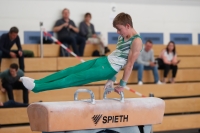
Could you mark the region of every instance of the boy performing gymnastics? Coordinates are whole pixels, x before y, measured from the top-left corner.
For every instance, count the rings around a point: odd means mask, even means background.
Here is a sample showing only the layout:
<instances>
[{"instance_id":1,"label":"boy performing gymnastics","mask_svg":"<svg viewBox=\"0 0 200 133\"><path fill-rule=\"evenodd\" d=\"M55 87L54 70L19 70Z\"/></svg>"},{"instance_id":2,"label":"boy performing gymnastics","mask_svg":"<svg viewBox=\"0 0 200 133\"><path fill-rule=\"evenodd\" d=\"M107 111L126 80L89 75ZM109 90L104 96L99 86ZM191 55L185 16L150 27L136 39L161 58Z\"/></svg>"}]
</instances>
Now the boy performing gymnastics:
<instances>
[{"instance_id":1,"label":"boy performing gymnastics","mask_svg":"<svg viewBox=\"0 0 200 133\"><path fill-rule=\"evenodd\" d=\"M113 21L113 26L117 29L117 33L120 34L118 39L117 46L116 50L109 55L105 57L101 57L96 59L90 60L72 67L67 68L48 76L38 80L36 80L26 77L21 77L20 79L24 85L28 90L32 90L34 92L39 92L64 88L83 85L89 83L97 81L105 80L109 79L105 85L105 89L109 88L113 88L114 81L116 80L115 75L124 67L124 73L119 85L114 88L115 92L119 93L124 89L132 71L133 65L139 54L142 49L142 40L133 27L131 15L124 13L119 13Z\"/></svg>"}]
</instances>

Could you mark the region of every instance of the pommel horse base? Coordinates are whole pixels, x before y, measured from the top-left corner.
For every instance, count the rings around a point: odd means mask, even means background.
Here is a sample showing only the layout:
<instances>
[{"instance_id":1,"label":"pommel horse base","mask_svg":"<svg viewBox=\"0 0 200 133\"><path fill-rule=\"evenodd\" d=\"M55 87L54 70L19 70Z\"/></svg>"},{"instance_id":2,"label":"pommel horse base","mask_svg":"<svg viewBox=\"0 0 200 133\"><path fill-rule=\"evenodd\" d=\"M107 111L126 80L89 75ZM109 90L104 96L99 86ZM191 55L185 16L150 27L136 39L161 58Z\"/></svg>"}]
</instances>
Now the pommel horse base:
<instances>
[{"instance_id":1,"label":"pommel horse base","mask_svg":"<svg viewBox=\"0 0 200 133\"><path fill-rule=\"evenodd\" d=\"M34 103L30 105L27 110L31 128L32 131L52 132L67 133L99 133L103 130L112 130L117 132L115 133L140 133L138 126L140 125L144 125L144 133L150 133L152 125L155 124L159 124L162 122L164 113L165 105L164 101L158 98L151 97L145 98L129 98L125 99L122 91L120 99L107 99L106 96L107 92L112 90L110 88L104 92L103 100L95 100L94 93L90 90L84 89L80 89L75 92L74 96L75 101L59 102L50 102ZM78 92L88 92L91 96L91 100L78 100ZM107 133L106 132L101 133Z\"/></svg>"}]
</instances>

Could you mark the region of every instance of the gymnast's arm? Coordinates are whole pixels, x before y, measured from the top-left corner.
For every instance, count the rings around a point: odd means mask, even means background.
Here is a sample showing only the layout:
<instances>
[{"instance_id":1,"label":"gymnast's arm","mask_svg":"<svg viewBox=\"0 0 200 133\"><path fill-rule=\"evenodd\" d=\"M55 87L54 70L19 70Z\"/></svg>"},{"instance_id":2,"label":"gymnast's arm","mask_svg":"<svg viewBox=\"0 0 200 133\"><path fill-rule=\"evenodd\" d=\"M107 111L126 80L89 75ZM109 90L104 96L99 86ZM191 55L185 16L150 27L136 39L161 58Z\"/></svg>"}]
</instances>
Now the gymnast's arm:
<instances>
[{"instance_id":1,"label":"gymnast's arm","mask_svg":"<svg viewBox=\"0 0 200 133\"><path fill-rule=\"evenodd\" d=\"M115 92L119 93L118 94L124 90L124 86L125 87L128 80L132 71L133 65L136 60L138 57L142 48L142 42L140 38L136 38L132 43L132 44L128 57L128 61L124 69L123 77L120 81L120 85L119 85L114 88Z\"/></svg>"},{"instance_id":2,"label":"gymnast's arm","mask_svg":"<svg viewBox=\"0 0 200 133\"><path fill-rule=\"evenodd\" d=\"M140 38L136 38L132 43L131 49L128 56L128 61L124 69L124 72L122 80L125 82L127 82L129 78L132 71L133 65L136 60L138 57L142 48L142 42Z\"/></svg>"}]
</instances>

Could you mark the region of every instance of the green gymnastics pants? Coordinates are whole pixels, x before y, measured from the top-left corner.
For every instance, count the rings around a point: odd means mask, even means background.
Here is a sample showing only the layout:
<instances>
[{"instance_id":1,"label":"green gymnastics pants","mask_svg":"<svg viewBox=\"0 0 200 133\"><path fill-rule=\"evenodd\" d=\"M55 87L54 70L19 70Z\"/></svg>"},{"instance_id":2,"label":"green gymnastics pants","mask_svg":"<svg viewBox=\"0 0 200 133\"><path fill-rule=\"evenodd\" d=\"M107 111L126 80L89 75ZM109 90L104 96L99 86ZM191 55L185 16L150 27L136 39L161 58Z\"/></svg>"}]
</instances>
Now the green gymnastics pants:
<instances>
[{"instance_id":1,"label":"green gymnastics pants","mask_svg":"<svg viewBox=\"0 0 200 133\"><path fill-rule=\"evenodd\" d=\"M70 67L60 71L48 76L38 80L34 80L35 86L32 91L35 92L40 92L49 90L53 90L58 89L70 87L83 85L89 83L97 81L106 80L112 78L117 72L113 69L108 61L107 57L103 57L91 60L90 60L72 67Z\"/></svg>"}]
</instances>

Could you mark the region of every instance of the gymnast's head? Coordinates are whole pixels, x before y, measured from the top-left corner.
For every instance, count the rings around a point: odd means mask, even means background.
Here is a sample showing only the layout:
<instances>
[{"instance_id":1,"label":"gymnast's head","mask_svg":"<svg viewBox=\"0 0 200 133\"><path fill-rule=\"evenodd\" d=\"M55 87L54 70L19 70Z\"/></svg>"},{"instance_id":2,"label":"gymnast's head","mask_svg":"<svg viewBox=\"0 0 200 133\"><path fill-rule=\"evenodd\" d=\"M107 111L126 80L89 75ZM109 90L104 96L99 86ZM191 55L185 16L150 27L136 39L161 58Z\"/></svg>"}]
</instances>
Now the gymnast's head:
<instances>
[{"instance_id":1,"label":"gymnast's head","mask_svg":"<svg viewBox=\"0 0 200 133\"><path fill-rule=\"evenodd\" d=\"M113 23L113 27L117 29L117 33L121 35L123 37L127 36L129 33L133 28L132 19L130 15L126 13L122 13L124 12L120 13L114 18Z\"/></svg>"}]
</instances>

